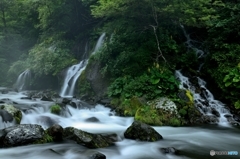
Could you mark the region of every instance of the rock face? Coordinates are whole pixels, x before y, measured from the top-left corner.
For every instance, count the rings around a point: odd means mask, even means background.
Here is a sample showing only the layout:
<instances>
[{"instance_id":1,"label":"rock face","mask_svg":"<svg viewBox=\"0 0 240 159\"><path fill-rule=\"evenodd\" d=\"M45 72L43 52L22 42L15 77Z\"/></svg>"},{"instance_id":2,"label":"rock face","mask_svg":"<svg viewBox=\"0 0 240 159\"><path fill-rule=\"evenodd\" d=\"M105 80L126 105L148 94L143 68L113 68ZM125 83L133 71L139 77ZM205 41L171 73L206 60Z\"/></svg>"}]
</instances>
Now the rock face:
<instances>
[{"instance_id":1,"label":"rock face","mask_svg":"<svg viewBox=\"0 0 240 159\"><path fill-rule=\"evenodd\" d=\"M65 138L76 141L79 144L85 146L89 148L101 148L110 146L111 144L107 138L99 134L93 134L79 130L75 128L71 127L68 127L64 129L64 138Z\"/></svg>"},{"instance_id":2,"label":"rock face","mask_svg":"<svg viewBox=\"0 0 240 159\"><path fill-rule=\"evenodd\" d=\"M101 70L101 66L100 62L96 61L95 61L91 63L90 62L86 70L86 79L90 84L90 86L96 97L96 98L100 98L99 99L95 99L97 102L101 97L102 97L106 95L107 89L109 85L109 79L105 76L104 78L103 75L101 73L100 68Z\"/></svg>"},{"instance_id":3,"label":"rock face","mask_svg":"<svg viewBox=\"0 0 240 159\"><path fill-rule=\"evenodd\" d=\"M149 125L142 123L138 121L134 121L130 127L129 126L127 130L126 130L124 134L125 138L137 140L146 141L151 141L149 142L157 141L161 139L163 139L161 135L151 127Z\"/></svg>"},{"instance_id":4,"label":"rock face","mask_svg":"<svg viewBox=\"0 0 240 159\"><path fill-rule=\"evenodd\" d=\"M16 108L12 105L2 105L4 106L0 106L0 110L2 110L2 114L4 110L5 111L10 114L11 114L11 115L15 120L17 123L18 124L20 124L22 118L22 114L20 110Z\"/></svg>"},{"instance_id":5,"label":"rock face","mask_svg":"<svg viewBox=\"0 0 240 159\"><path fill-rule=\"evenodd\" d=\"M30 124L21 124L23 125L18 125L10 127L0 130L0 147L9 147L25 145L34 143L35 142L38 140L42 139L44 135L44 130L40 125Z\"/></svg>"}]
</instances>

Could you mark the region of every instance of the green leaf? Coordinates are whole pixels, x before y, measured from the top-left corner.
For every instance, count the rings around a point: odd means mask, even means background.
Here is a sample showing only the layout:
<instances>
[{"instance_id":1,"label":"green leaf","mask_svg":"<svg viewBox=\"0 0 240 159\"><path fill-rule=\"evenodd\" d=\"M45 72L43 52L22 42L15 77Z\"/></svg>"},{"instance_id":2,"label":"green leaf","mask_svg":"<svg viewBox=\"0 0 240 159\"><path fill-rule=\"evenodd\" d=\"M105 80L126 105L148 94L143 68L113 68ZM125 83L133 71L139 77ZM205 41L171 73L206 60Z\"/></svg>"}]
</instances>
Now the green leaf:
<instances>
[{"instance_id":1,"label":"green leaf","mask_svg":"<svg viewBox=\"0 0 240 159\"><path fill-rule=\"evenodd\" d=\"M154 84L154 85L159 83L160 82L160 78L156 79L151 79L151 83Z\"/></svg>"},{"instance_id":2,"label":"green leaf","mask_svg":"<svg viewBox=\"0 0 240 159\"><path fill-rule=\"evenodd\" d=\"M223 81L224 82L226 82L229 78L230 80L230 76L228 75L226 75Z\"/></svg>"},{"instance_id":3,"label":"green leaf","mask_svg":"<svg viewBox=\"0 0 240 159\"><path fill-rule=\"evenodd\" d=\"M226 82L225 85L225 87L227 87L231 85L233 83L231 82Z\"/></svg>"},{"instance_id":4,"label":"green leaf","mask_svg":"<svg viewBox=\"0 0 240 159\"><path fill-rule=\"evenodd\" d=\"M235 83L240 81L238 77L237 75L237 77L235 76L232 81L235 82Z\"/></svg>"}]
</instances>

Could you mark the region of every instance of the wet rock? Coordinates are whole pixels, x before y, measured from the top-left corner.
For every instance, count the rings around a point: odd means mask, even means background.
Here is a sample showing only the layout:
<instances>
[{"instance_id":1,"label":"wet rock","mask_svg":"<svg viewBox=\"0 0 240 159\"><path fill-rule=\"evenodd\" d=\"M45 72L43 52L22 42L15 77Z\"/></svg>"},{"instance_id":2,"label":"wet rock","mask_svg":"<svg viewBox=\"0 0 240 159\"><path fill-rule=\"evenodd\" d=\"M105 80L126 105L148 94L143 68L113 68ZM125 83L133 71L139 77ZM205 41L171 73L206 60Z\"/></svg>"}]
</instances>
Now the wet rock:
<instances>
[{"instance_id":1,"label":"wet rock","mask_svg":"<svg viewBox=\"0 0 240 159\"><path fill-rule=\"evenodd\" d=\"M22 97L19 99L31 100L33 98L29 97Z\"/></svg>"},{"instance_id":2,"label":"wet rock","mask_svg":"<svg viewBox=\"0 0 240 159\"><path fill-rule=\"evenodd\" d=\"M40 116L40 118L39 116L37 120L41 123L47 126L48 127L52 126L58 122L48 116Z\"/></svg>"},{"instance_id":3,"label":"wet rock","mask_svg":"<svg viewBox=\"0 0 240 159\"><path fill-rule=\"evenodd\" d=\"M0 109L5 111L12 115L12 116L19 125L20 123L22 118L22 114L20 110L16 108L12 105L2 105L4 106L0 106Z\"/></svg>"},{"instance_id":4,"label":"wet rock","mask_svg":"<svg viewBox=\"0 0 240 159\"><path fill-rule=\"evenodd\" d=\"M0 116L1 116L3 121L6 122L12 122L13 120L13 116L11 114L4 110L0 110Z\"/></svg>"},{"instance_id":5,"label":"wet rock","mask_svg":"<svg viewBox=\"0 0 240 159\"><path fill-rule=\"evenodd\" d=\"M233 115L233 119L238 122L240 122L240 116L238 115Z\"/></svg>"},{"instance_id":6,"label":"wet rock","mask_svg":"<svg viewBox=\"0 0 240 159\"><path fill-rule=\"evenodd\" d=\"M71 99L65 98L63 98L62 101L63 104L69 104L71 101Z\"/></svg>"},{"instance_id":7,"label":"wet rock","mask_svg":"<svg viewBox=\"0 0 240 159\"><path fill-rule=\"evenodd\" d=\"M99 102L99 104L105 105L106 106L110 105L111 101L111 99L101 99Z\"/></svg>"},{"instance_id":8,"label":"wet rock","mask_svg":"<svg viewBox=\"0 0 240 159\"><path fill-rule=\"evenodd\" d=\"M51 99L52 98L45 95L40 99L43 101L54 101Z\"/></svg>"},{"instance_id":9,"label":"wet rock","mask_svg":"<svg viewBox=\"0 0 240 159\"><path fill-rule=\"evenodd\" d=\"M151 141L149 142L157 141L163 138L162 137L162 136L150 126L146 124L142 123L138 121L134 121L130 127L129 126L127 130L126 130L124 134L125 138L137 140L146 141Z\"/></svg>"},{"instance_id":10,"label":"wet rock","mask_svg":"<svg viewBox=\"0 0 240 159\"><path fill-rule=\"evenodd\" d=\"M9 90L5 89L6 90L1 90L1 93L4 94L8 94Z\"/></svg>"},{"instance_id":11,"label":"wet rock","mask_svg":"<svg viewBox=\"0 0 240 159\"><path fill-rule=\"evenodd\" d=\"M63 137L67 139L73 140L77 142L79 144L89 148L101 148L110 146L113 143L109 143L109 141L103 136L99 134L93 134L79 130L75 128L71 127L68 127L64 129L64 133Z\"/></svg>"},{"instance_id":12,"label":"wet rock","mask_svg":"<svg viewBox=\"0 0 240 159\"><path fill-rule=\"evenodd\" d=\"M103 154L99 152L95 152L88 156L89 159L106 159L106 156Z\"/></svg>"},{"instance_id":13,"label":"wet rock","mask_svg":"<svg viewBox=\"0 0 240 159\"><path fill-rule=\"evenodd\" d=\"M231 114L225 114L224 117L228 118L233 117Z\"/></svg>"},{"instance_id":14,"label":"wet rock","mask_svg":"<svg viewBox=\"0 0 240 159\"><path fill-rule=\"evenodd\" d=\"M62 141L63 137L63 129L60 125L56 124L47 129L47 133L52 137L53 141Z\"/></svg>"},{"instance_id":15,"label":"wet rock","mask_svg":"<svg viewBox=\"0 0 240 159\"><path fill-rule=\"evenodd\" d=\"M44 134L44 130L40 125L30 124L20 124L22 125L18 125L10 127L0 130L0 147L11 147L24 145L31 144L43 138Z\"/></svg>"},{"instance_id":16,"label":"wet rock","mask_svg":"<svg viewBox=\"0 0 240 159\"><path fill-rule=\"evenodd\" d=\"M173 147L168 147L166 148L160 148L160 151L165 154L178 154L179 152L179 150L178 150Z\"/></svg>"},{"instance_id":17,"label":"wet rock","mask_svg":"<svg viewBox=\"0 0 240 159\"><path fill-rule=\"evenodd\" d=\"M99 122L99 119L95 117L91 117L89 118L88 118L84 121L91 122Z\"/></svg>"},{"instance_id":18,"label":"wet rock","mask_svg":"<svg viewBox=\"0 0 240 159\"><path fill-rule=\"evenodd\" d=\"M219 122L218 118L215 116L210 116L204 115L206 116L202 116L202 122L208 124L215 124Z\"/></svg>"},{"instance_id":19,"label":"wet rock","mask_svg":"<svg viewBox=\"0 0 240 159\"><path fill-rule=\"evenodd\" d=\"M212 114L218 117L220 117L220 113L214 108L212 108Z\"/></svg>"},{"instance_id":20,"label":"wet rock","mask_svg":"<svg viewBox=\"0 0 240 159\"><path fill-rule=\"evenodd\" d=\"M107 139L109 143L111 143L121 141L121 138L116 134L100 134L102 135Z\"/></svg>"}]
</instances>

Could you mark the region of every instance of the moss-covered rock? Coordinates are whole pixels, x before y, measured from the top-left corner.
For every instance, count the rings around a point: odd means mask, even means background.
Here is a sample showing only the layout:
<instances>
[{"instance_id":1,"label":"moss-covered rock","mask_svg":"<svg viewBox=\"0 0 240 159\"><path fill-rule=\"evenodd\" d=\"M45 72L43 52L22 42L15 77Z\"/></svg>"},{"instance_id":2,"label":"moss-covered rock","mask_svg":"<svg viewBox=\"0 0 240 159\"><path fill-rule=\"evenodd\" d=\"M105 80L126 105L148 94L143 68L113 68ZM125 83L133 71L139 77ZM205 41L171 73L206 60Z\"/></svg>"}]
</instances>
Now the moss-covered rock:
<instances>
[{"instance_id":1,"label":"moss-covered rock","mask_svg":"<svg viewBox=\"0 0 240 159\"><path fill-rule=\"evenodd\" d=\"M68 127L64 129L64 133L63 137L67 139L73 140L77 142L79 144L85 146L89 148L101 148L110 146L111 144L107 138L99 134L93 134L86 132L82 131L72 127Z\"/></svg>"},{"instance_id":2,"label":"moss-covered rock","mask_svg":"<svg viewBox=\"0 0 240 159\"><path fill-rule=\"evenodd\" d=\"M127 129L124 133L125 138L137 140L143 141L147 141L152 142L160 140L163 138L157 131L150 126L144 123L138 121L134 121L131 126L127 128Z\"/></svg>"},{"instance_id":3,"label":"moss-covered rock","mask_svg":"<svg viewBox=\"0 0 240 159\"><path fill-rule=\"evenodd\" d=\"M50 107L50 109L51 113L59 115L61 111L61 106L57 104L53 105Z\"/></svg>"},{"instance_id":4,"label":"moss-covered rock","mask_svg":"<svg viewBox=\"0 0 240 159\"><path fill-rule=\"evenodd\" d=\"M0 107L3 111L4 110L10 114L12 115L15 120L17 124L20 124L22 118L22 114L20 110L16 108L12 105L3 105Z\"/></svg>"},{"instance_id":5,"label":"moss-covered rock","mask_svg":"<svg viewBox=\"0 0 240 159\"><path fill-rule=\"evenodd\" d=\"M110 105L112 105L113 109L115 110L118 115L125 116L134 116L138 109L143 107L145 103L139 98L135 96L133 96L133 97L129 99L119 98L113 98Z\"/></svg>"},{"instance_id":6,"label":"moss-covered rock","mask_svg":"<svg viewBox=\"0 0 240 159\"><path fill-rule=\"evenodd\" d=\"M148 102L148 105L143 106L136 111L134 118L135 120L143 122L150 125L159 126L165 125L168 126L181 126L182 124L182 122L179 113L178 113L176 104L168 98L163 97L155 100L151 101Z\"/></svg>"}]
</instances>

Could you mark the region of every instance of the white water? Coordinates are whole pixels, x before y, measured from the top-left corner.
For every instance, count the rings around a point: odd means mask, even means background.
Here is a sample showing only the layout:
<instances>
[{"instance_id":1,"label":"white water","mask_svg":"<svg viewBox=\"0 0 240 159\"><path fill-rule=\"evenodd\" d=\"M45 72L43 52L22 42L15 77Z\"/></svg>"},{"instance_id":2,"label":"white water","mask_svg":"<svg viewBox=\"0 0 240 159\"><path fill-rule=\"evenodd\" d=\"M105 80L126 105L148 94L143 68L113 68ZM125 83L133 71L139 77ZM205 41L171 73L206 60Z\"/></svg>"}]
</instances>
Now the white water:
<instances>
[{"instance_id":1,"label":"white water","mask_svg":"<svg viewBox=\"0 0 240 159\"><path fill-rule=\"evenodd\" d=\"M67 72L66 73L62 87L60 92L60 96L63 97L72 97L74 94L75 87L76 83L82 72L83 71L84 71L88 63L88 59L83 59L80 63L72 66L68 68ZM105 34L104 32L99 38L94 49L93 54L99 50L99 49L102 45L104 40ZM85 53L83 54L83 58L86 58L87 50L87 44L85 48Z\"/></svg>"},{"instance_id":2,"label":"white water","mask_svg":"<svg viewBox=\"0 0 240 159\"><path fill-rule=\"evenodd\" d=\"M77 109L67 106L66 112L67 116L58 116L50 113L49 106L54 103L50 102L44 102L36 100L31 102L43 105L40 107L29 107L27 112L25 108L21 109L26 113L23 113L23 118L20 124L40 124L46 129L48 126L45 119L50 119L64 127L72 126L79 129L93 133L115 133L119 135L120 141L116 142L116 145L111 147L96 149L98 151L106 155L107 159L205 159L212 158L209 154L210 150L234 150L240 152L240 148L239 146L240 140L239 136L240 130L234 129L213 127L209 128L193 127L154 127L163 137L165 139L155 142L142 142L134 140L125 139L123 134L127 128L133 121L133 117L122 117L116 116L107 108L101 105L96 105L95 107L83 109ZM24 146L0 149L0 159L49 159L86 159L83 154L85 152L90 150L73 142L65 141L64 142ZM21 93L16 93L10 92L10 95L3 95L13 101L18 101L19 105L26 103L28 106L31 100L19 99L25 96ZM180 156L170 155L171 154L165 155L158 150L165 147L174 147L182 152ZM99 122L95 123L87 122L85 120L90 117L95 117L99 119ZM235 158L240 156L219 156L214 158L222 159Z\"/></svg>"},{"instance_id":3,"label":"white water","mask_svg":"<svg viewBox=\"0 0 240 159\"><path fill-rule=\"evenodd\" d=\"M15 84L14 83L14 88L15 88L19 91L26 90L28 85L29 85L29 84L31 77L31 73L29 69L26 70L19 75Z\"/></svg>"},{"instance_id":4,"label":"white water","mask_svg":"<svg viewBox=\"0 0 240 159\"><path fill-rule=\"evenodd\" d=\"M199 109L202 114L207 115L213 116L212 111L213 107L216 111L218 111L220 115L219 120L219 124L225 126L229 126L229 124L227 120L224 116L225 114L229 115L231 114L228 109L226 109L224 104L221 102L217 100L215 100L213 95L206 87L206 82L202 79L198 77L197 76L199 88L201 89L201 91L196 88L195 87L189 80L190 79L184 76L183 76L179 70L178 69L175 73L175 75L180 82L180 86L179 87L180 89L189 90L193 95L195 106ZM202 94L202 95L200 94L201 92Z\"/></svg>"}]
</instances>

